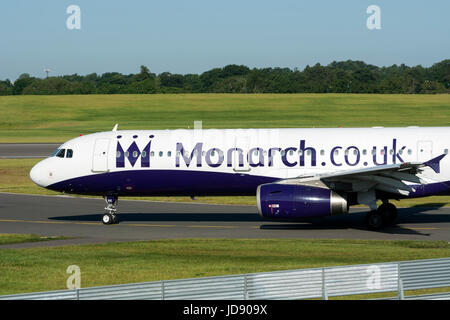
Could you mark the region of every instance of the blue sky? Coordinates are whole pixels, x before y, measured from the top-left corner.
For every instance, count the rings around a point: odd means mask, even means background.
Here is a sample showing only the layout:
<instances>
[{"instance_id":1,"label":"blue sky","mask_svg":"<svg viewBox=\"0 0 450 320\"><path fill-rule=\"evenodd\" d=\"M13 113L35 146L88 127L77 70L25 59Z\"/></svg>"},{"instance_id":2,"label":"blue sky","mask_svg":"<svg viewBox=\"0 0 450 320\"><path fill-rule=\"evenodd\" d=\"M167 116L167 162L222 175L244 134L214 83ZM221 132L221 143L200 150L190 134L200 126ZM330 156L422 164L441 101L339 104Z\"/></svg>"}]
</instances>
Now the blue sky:
<instances>
[{"instance_id":1,"label":"blue sky","mask_svg":"<svg viewBox=\"0 0 450 320\"><path fill-rule=\"evenodd\" d=\"M101 73L114 71L126 74L139 72L139 66L144 64L157 74L166 71L173 73L201 73L215 67L222 67L228 64L242 64L252 67L285 67L302 69L307 65L322 64L349 59L360 60L380 66L399 64L430 66L434 63L450 57L450 0L421 1L391 0L315 0L271 0L226 0L168 0L164 1L138 0L119 1L111 0L15 0L0 2L0 79L15 79L22 73L27 72L34 76L45 77L44 68L52 69L51 75ZM74 4L81 8L81 30L70 30L66 27L67 7ZM366 27L367 7L374 4L381 8L381 30L370 30Z\"/></svg>"}]
</instances>

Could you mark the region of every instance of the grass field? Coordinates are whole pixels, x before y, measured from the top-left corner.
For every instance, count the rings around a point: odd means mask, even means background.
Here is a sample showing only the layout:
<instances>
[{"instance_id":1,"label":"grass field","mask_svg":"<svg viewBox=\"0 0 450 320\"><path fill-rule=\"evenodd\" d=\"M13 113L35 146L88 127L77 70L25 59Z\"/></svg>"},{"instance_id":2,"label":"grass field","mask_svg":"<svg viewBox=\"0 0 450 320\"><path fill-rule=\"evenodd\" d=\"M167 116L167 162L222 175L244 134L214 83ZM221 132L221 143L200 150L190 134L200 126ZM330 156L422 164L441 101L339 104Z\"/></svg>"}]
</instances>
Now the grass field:
<instances>
[{"instance_id":1,"label":"grass field","mask_svg":"<svg viewBox=\"0 0 450 320\"><path fill-rule=\"evenodd\" d=\"M62 239L67 239L64 237L51 237L43 236L32 234L10 234L0 233L0 245L12 244L21 243L35 242Z\"/></svg>"},{"instance_id":2,"label":"grass field","mask_svg":"<svg viewBox=\"0 0 450 320\"><path fill-rule=\"evenodd\" d=\"M448 257L450 253L450 244L444 241L379 241L345 240L271 239L178 239L140 242L116 243L48 248L10 249L0 249L0 294L6 294L50 290L65 289L67 277L66 269L70 265L78 265L81 270L81 287L149 281L246 273L330 266Z\"/></svg>"},{"instance_id":3,"label":"grass field","mask_svg":"<svg viewBox=\"0 0 450 320\"><path fill-rule=\"evenodd\" d=\"M119 123L119 129L171 129L192 127L195 120L203 120L203 128L246 128L275 127L333 127L404 126L414 125L423 126L447 126L450 122L450 95L395 95L351 94L173 94L168 95L78 95L56 96L0 96L0 142L62 142L83 134L111 130L115 123Z\"/></svg>"}]
</instances>

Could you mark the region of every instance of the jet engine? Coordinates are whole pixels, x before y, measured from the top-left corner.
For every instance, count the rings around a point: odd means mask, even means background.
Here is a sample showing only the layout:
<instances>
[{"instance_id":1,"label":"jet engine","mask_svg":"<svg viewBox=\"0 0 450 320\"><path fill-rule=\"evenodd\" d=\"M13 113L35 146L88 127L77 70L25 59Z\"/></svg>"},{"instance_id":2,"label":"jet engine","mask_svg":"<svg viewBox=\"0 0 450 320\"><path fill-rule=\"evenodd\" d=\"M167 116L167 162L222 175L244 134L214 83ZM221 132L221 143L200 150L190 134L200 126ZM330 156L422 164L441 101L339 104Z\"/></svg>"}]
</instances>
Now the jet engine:
<instances>
[{"instance_id":1,"label":"jet engine","mask_svg":"<svg viewBox=\"0 0 450 320\"><path fill-rule=\"evenodd\" d=\"M319 182L312 185L306 184L294 184L274 183L264 184L257 187L257 205L260 216L264 218L297 219L325 216L339 214L348 212L348 206L345 194L341 195Z\"/></svg>"}]
</instances>

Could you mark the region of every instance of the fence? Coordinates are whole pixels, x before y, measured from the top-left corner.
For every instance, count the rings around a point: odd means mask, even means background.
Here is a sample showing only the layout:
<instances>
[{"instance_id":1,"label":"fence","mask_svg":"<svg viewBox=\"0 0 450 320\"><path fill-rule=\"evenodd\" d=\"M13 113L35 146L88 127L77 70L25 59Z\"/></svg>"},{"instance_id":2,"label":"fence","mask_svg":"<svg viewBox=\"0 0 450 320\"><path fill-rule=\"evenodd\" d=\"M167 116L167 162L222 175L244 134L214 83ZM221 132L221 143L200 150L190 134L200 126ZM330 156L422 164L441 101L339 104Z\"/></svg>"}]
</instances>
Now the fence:
<instances>
[{"instance_id":1,"label":"fence","mask_svg":"<svg viewBox=\"0 0 450 320\"><path fill-rule=\"evenodd\" d=\"M295 270L235 275L173 280L86 288L25 294L0 296L0 299L15 300L27 299L51 300L126 299L155 300L198 300L206 299L211 300L218 299L222 300L287 299L308 299L317 298L328 299L328 297L389 292L396 294L396 299L450 299L450 292L437 294L405 297L404 290L410 290L430 288L450 287L450 258L372 264Z\"/></svg>"}]
</instances>

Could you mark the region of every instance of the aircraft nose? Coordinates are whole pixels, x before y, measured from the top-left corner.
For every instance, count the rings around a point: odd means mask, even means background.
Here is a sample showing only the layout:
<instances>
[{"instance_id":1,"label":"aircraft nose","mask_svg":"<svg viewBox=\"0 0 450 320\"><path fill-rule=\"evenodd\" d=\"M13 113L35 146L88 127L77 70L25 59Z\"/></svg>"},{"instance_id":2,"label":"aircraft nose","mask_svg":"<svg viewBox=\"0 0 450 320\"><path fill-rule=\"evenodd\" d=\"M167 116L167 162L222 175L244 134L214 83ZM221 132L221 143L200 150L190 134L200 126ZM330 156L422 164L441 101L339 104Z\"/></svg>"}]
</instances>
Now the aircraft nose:
<instances>
[{"instance_id":1,"label":"aircraft nose","mask_svg":"<svg viewBox=\"0 0 450 320\"><path fill-rule=\"evenodd\" d=\"M33 182L39 186L44 187L45 187L49 184L48 183L45 178L45 172L43 166L44 168L43 162L45 161L39 161L30 171L30 178Z\"/></svg>"}]
</instances>

